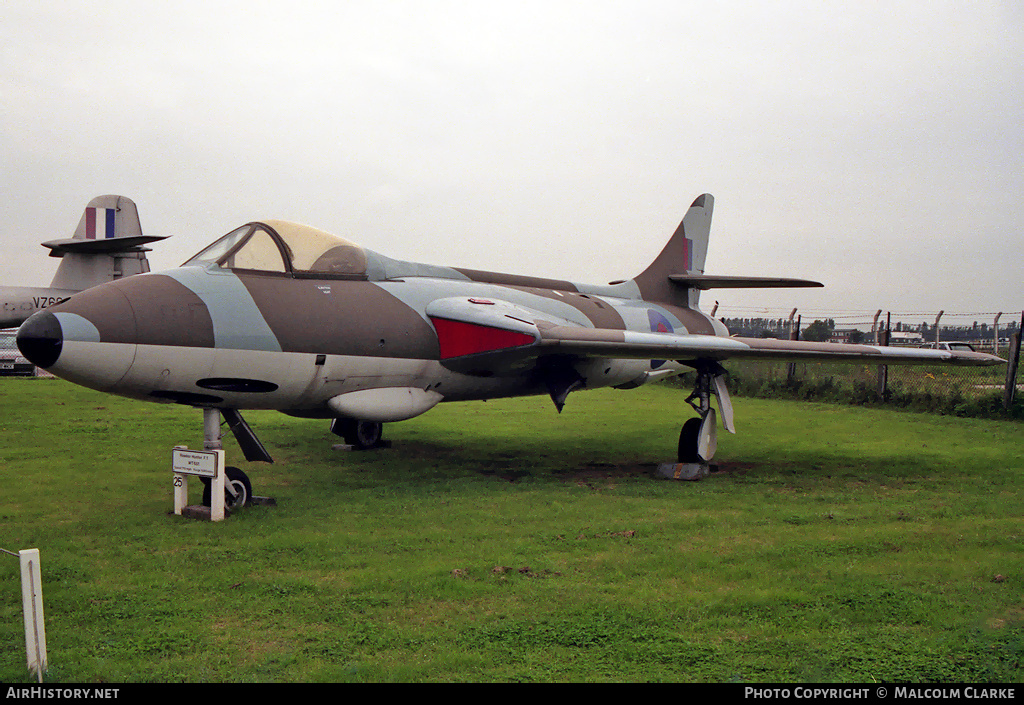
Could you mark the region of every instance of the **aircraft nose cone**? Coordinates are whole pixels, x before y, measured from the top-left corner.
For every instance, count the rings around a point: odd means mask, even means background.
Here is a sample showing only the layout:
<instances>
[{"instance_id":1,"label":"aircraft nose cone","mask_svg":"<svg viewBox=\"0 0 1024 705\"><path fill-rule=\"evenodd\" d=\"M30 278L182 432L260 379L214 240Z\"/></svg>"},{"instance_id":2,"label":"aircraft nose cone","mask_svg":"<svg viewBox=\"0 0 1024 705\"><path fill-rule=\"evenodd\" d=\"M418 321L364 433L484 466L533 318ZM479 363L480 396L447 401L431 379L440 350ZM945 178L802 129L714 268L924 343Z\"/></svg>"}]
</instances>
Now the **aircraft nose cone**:
<instances>
[{"instance_id":1,"label":"aircraft nose cone","mask_svg":"<svg viewBox=\"0 0 1024 705\"><path fill-rule=\"evenodd\" d=\"M63 334L60 323L54 315L46 310L35 314L28 318L21 326L16 335L16 343L23 356L36 366L46 369L54 365L60 356L63 345Z\"/></svg>"}]
</instances>

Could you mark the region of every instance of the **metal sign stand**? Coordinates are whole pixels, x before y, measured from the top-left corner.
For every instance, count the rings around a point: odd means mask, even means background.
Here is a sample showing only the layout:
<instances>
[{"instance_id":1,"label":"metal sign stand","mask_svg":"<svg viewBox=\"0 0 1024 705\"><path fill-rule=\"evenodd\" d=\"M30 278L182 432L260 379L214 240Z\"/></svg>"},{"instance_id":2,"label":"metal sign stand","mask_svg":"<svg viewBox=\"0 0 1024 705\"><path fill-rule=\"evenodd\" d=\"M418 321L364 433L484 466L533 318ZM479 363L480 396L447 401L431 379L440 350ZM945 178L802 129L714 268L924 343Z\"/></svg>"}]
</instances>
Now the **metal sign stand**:
<instances>
[{"instance_id":1,"label":"metal sign stand","mask_svg":"<svg viewBox=\"0 0 1024 705\"><path fill-rule=\"evenodd\" d=\"M218 409L204 409L204 451L189 450L184 446L176 446L172 451L172 463L174 494L174 514L221 522L225 517L225 457L221 442L220 427L221 416ZM210 479L211 485L211 495L210 506L187 505L188 487L188 478L191 474Z\"/></svg>"},{"instance_id":2,"label":"metal sign stand","mask_svg":"<svg viewBox=\"0 0 1024 705\"><path fill-rule=\"evenodd\" d=\"M200 451L190 450L183 446L177 446L172 451L172 465L174 493L174 514L215 521L222 521L225 517L225 487L224 450ZM198 505L188 505L188 479L190 475L211 478L211 501L209 507Z\"/></svg>"}]
</instances>

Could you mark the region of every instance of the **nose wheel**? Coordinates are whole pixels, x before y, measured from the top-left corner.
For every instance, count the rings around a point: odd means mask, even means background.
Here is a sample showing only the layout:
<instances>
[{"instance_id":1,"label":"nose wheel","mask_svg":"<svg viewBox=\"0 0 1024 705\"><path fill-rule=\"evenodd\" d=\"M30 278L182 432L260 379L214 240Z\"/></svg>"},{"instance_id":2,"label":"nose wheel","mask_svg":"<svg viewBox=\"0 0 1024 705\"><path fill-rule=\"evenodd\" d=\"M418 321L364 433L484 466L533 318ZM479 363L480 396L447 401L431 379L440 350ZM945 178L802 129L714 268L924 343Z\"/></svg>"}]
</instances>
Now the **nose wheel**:
<instances>
[{"instance_id":1,"label":"nose wheel","mask_svg":"<svg viewBox=\"0 0 1024 705\"><path fill-rule=\"evenodd\" d=\"M229 466L225 468L225 489L224 506L229 512L250 504L253 496L251 482L245 473L237 467ZM204 506L211 506L212 500L212 484L209 478L203 477L202 481L204 486L202 502Z\"/></svg>"},{"instance_id":2,"label":"nose wheel","mask_svg":"<svg viewBox=\"0 0 1024 705\"><path fill-rule=\"evenodd\" d=\"M226 409L204 408L204 450L222 450L221 425L222 416L227 423L243 451L246 460L273 462L268 453L236 409ZM253 504L254 495L251 482L245 472L235 466L225 466L224 471L224 509L231 511ZM202 500L202 504L208 507L212 505L213 482L207 477L201 477L204 486Z\"/></svg>"}]
</instances>

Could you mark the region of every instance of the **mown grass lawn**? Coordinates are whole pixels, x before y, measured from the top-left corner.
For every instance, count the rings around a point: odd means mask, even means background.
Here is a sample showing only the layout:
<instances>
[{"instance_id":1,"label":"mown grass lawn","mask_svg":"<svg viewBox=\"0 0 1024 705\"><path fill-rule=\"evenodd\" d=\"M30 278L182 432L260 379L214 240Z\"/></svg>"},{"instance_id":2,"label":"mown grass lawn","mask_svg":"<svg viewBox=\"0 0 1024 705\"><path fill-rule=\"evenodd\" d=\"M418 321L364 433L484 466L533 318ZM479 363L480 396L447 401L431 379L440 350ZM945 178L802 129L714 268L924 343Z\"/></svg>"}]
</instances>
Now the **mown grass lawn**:
<instances>
[{"instance_id":1,"label":"mown grass lawn","mask_svg":"<svg viewBox=\"0 0 1024 705\"><path fill-rule=\"evenodd\" d=\"M573 393L562 415L540 398L443 405L417 419L386 427L390 449L361 453L334 451L326 422L301 420L268 411L246 414L277 462L272 466L245 463L229 434L225 440L229 461L250 473L256 493L275 497L278 506L246 508L217 525L173 516L169 448L203 443L200 411L124 400L54 380L0 380L0 548L40 548L51 680L63 682L477 681L1020 682L1024 649L1021 483L1024 478L1024 425L809 403L735 399L739 434L720 436L717 473L698 483L654 479L654 465L673 458L686 392L668 386ZM0 682L27 681L17 560L0 555Z\"/></svg>"}]
</instances>

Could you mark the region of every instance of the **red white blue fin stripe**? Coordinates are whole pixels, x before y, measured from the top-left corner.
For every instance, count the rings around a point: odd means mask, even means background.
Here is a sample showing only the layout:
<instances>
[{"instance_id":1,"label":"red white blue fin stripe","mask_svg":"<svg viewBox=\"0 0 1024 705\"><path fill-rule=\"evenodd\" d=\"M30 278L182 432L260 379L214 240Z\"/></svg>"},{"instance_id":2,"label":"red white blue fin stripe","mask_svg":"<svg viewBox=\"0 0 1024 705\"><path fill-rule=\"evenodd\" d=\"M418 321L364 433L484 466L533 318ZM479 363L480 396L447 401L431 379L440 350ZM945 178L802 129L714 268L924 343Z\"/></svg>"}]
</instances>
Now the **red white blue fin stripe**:
<instances>
[{"instance_id":1,"label":"red white blue fin stripe","mask_svg":"<svg viewBox=\"0 0 1024 705\"><path fill-rule=\"evenodd\" d=\"M101 239L114 238L116 235L115 221L116 217L116 209L108 208L94 208L90 207L86 209L86 224L85 239Z\"/></svg>"}]
</instances>

